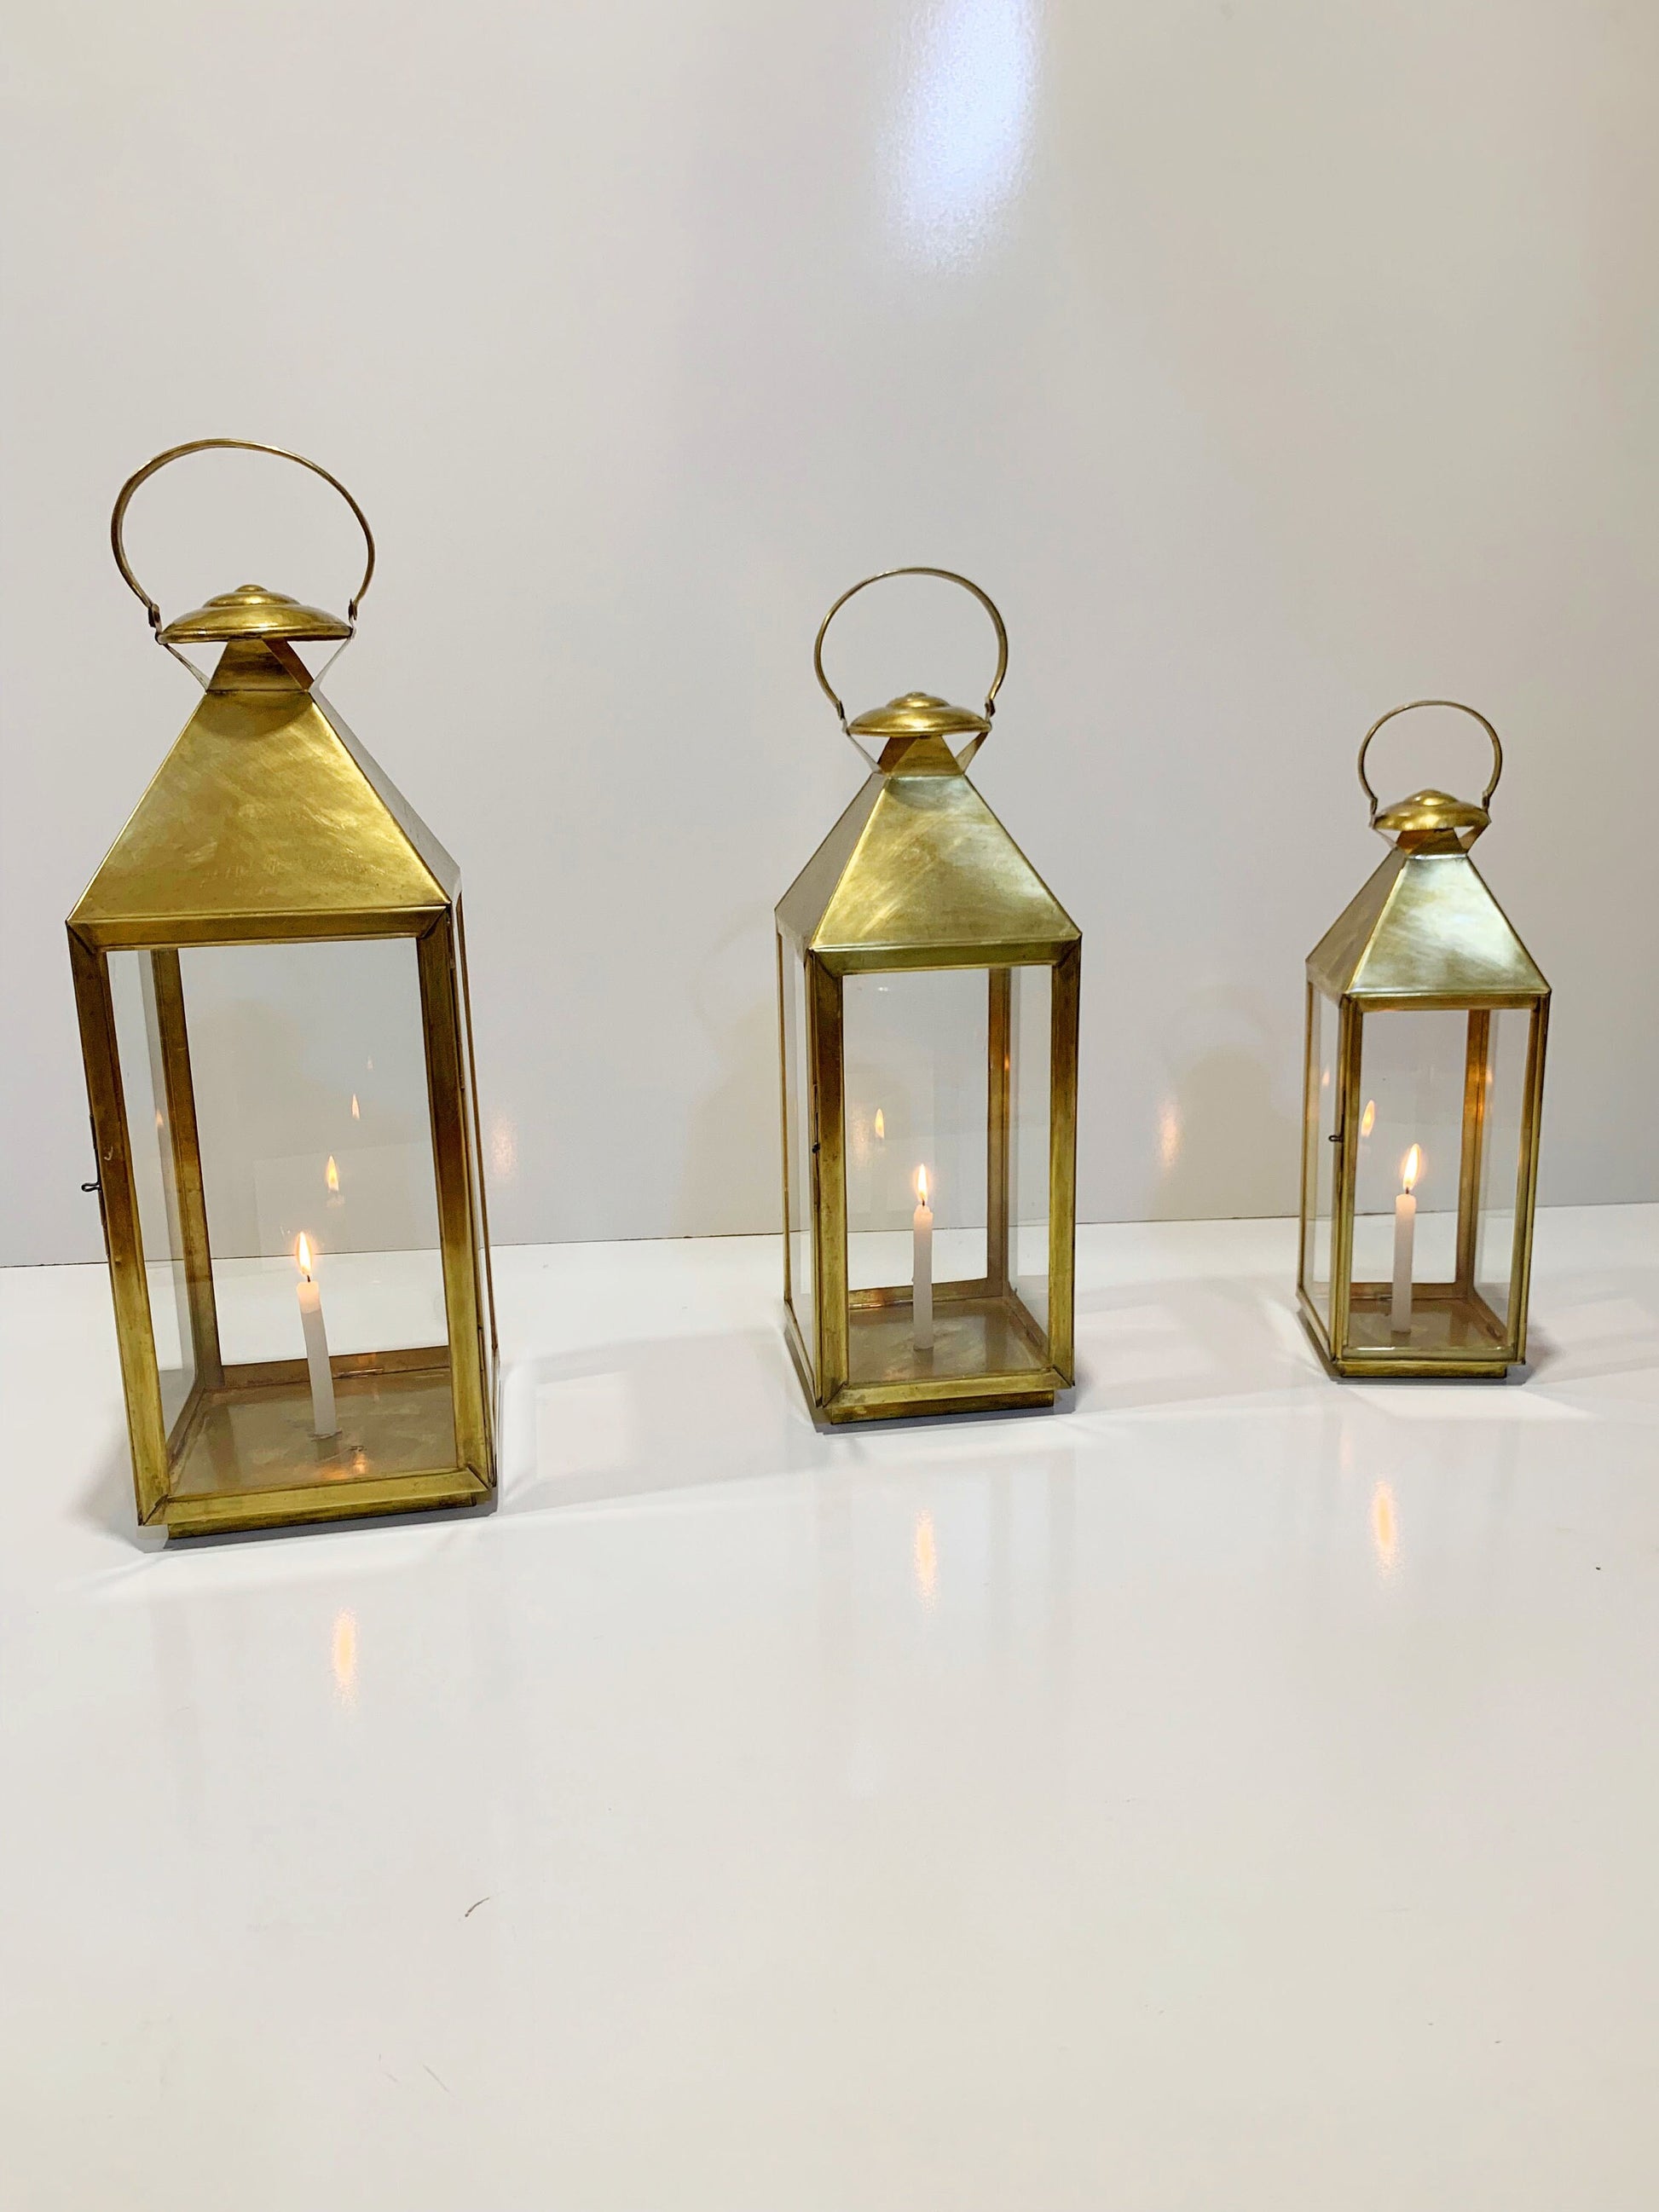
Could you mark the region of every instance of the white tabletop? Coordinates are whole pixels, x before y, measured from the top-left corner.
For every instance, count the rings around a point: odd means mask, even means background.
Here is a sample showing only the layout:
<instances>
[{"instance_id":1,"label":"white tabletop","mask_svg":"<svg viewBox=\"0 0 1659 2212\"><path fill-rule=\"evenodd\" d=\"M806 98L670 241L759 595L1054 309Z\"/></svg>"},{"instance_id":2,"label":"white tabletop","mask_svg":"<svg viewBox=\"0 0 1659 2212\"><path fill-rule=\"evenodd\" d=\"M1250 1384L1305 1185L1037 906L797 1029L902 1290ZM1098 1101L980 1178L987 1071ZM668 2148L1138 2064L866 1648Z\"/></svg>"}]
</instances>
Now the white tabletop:
<instances>
[{"instance_id":1,"label":"white tabletop","mask_svg":"<svg viewBox=\"0 0 1659 2212\"><path fill-rule=\"evenodd\" d=\"M506 1364L504 1495L493 1516L146 1551L136 1540L107 1294L98 1269L0 1274L0 2174L8 2206L489 2212L495 2208L1149 2212L1651 2210L1659 2178L1659 1207L1547 1213L1538 1231L1534 1374L1524 1385L1335 1385L1320 1372L1291 1314L1292 1228L1257 1223L1085 1230L1079 1239L1079 1393L1069 1414L819 1436L808 1423L777 1329L775 1241L518 1249L496 1255Z\"/></svg>"}]
</instances>

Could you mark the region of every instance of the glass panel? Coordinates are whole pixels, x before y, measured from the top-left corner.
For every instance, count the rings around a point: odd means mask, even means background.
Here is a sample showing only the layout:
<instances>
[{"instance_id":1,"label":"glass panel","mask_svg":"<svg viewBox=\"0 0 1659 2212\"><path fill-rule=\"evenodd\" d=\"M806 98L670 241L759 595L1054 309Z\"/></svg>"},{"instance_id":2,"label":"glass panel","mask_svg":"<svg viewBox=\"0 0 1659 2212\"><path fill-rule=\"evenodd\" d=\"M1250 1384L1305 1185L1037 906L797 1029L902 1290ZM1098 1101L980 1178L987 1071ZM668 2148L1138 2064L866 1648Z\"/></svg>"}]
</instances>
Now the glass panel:
<instances>
[{"instance_id":1,"label":"glass panel","mask_svg":"<svg viewBox=\"0 0 1659 2212\"><path fill-rule=\"evenodd\" d=\"M121 1078L165 1426L171 1430L185 1402L198 1372L191 1334L178 1182L152 953L125 950L110 953L108 967Z\"/></svg>"},{"instance_id":2,"label":"glass panel","mask_svg":"<svg viewBox=\"0 0 1659 2212\"><path fill-rule=\"evenodd\" d=\"M1490 1354L1502 1347L1502 1323L1474 1294L1474 1256L1478 1248L1478 1110L1465 1128L1465 1101L1478 1102L1485 1068L1489 1014L1456 1009L1368 1013L1362 1022L1359 1131L1348 1349L1402 1352L1428 1360Z\"/></svg>"},{"instance_id":3,"label":"glass panel","mask_svg":"<svg viewBox=\"0 0 1659 2212\"><path fill-rule=\"evenodd\" d=\"M1046 966L1009 970L1009 1208L1007 1268L1012 1289L1033 1322L1043 1358L1048 1358L1048 1243L1050 1178L1050 1087L1052 1060L1052 972Z\"/></svg>"},{"instance_id":4,"label":"glass panel","mask_svg":"<svg viewBox=\"0 0 1659 2212\"><path fill-rule=\"evenodd\" d=\"M1000 1086L1008 1043L1008 971L980 968L848 976L843 988L843 1028L848 1286L848 1370L853 1384L1030 1371L1047 1364L1029 1318L1017 1310L999 1268L991 1279L988 1228L994 1200L990 1133L993 1076ZM995 1161L1000 1206L1010 1164L1005 1153Z\"/></svg>"},{"instance_id":5,"label":"glass panel","mask_svg":"<svg viewBox=\"0 0 1659 2212\"><path fill-rule=\"evenodd\" d=\"M1527 1060L1534 1014L1527 1009L1498 1009L1486 1016L1490 1026L1480 1151L1480 1198L1476 1240L1475 1287L1501 1328L1508 1331L1517 1221L1516 1202L1520 1167Z\"/></svg>"},{"instance_id":6,"label":"glass panel","mask_svg":"<svg viewBox=\"0 0 1659 2212\"><path fill-rule=\"evenodd\" d=\"M786 1150L785 1196L789 1298L811 1371L816 1376L815 1303L815 1247L811 1176L811 1114L805 1059L808 1030L805 969L802 957L779 937L782 997Z\"/></svg>"},{"instance_id":7,"label":"glass panel","mask_svg":"<svg viewBox=\"0 0 1659 2212\"><path fill-rule=\"evenodd\" d=\"M1308 995L1308 1056L1304 1099L1305 1212L1303 1225L1302 1284L1328 1335L1331 1327L1331 1279L1334 1191L1337 1147L1328 1140L1338 1129L1340 1112L1336 1071L1340 1012L1336 1003L1310 985Z\"/></svg>"},{"instance_id":8,"label":"glass panel","mask_svg":"<svg viewBox=\"0 0 1659 2212\"><path fill-rule=\"evenodd\" d=\"M447 1335L423 1031L414 942L386 938L339 943L205 947L184 951L181 960L222 1354L227 1364L297 1356L295 1245L302 1232L317 1255L332 1354L445 1345Z\"/></svg>"},{"instance_id":9,"label":"glass panel","mask_svg":"<svg viewBox=\"0 0 1659 2212\"><path fill-rule=\"evenodd\" d=\"M926 1176L933 1224L933 1270L935 1285L986 1278L988 1170L989 971L981 969L851 976L845 981L843 1004L849 1291L910 1284L920 1177Z\"/></svg>"},{"instance_id":10,"label":"glass panel","mask_svg":"<svg viewBox=\"0 0 1659 2212\"><path fill-rule=\"evenodd\" d=\"M173 1494L218 1494L453 1468L455 1443L433 1157L431 1113L415 943L410 938L328 943L187 948L176 956L182 994L161 1003L163 1048L193 1103L208 1269L201 1281L199 1328L217 1335L211 1366L196 1339L205 1386L196 1414L174 1442ZM307 1338L296 1244L303 1233L310 1249L317 1315Z\"/></svg>"}]
</instances>

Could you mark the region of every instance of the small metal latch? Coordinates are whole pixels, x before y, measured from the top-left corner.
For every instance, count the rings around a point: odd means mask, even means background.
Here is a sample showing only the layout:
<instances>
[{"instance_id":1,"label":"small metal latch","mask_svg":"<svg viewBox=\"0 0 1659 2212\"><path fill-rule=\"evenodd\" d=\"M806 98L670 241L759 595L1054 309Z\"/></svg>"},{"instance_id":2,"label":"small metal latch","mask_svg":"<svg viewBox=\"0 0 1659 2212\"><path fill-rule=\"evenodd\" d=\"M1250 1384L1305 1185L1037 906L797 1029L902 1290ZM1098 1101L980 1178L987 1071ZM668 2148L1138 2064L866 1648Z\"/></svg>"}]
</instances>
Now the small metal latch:
<instances>
[{"instance_id":1,"label":"small metal latch","mask_svg":"<svg viewBox=\"0 0 1659 2212\"><path fill-rule=\"evenodd\" d=\"M101 1190L101 1184L99 1180L83 1182L80 1187L82 1194L99 1194Z\"/></svg>"}]
</instances>

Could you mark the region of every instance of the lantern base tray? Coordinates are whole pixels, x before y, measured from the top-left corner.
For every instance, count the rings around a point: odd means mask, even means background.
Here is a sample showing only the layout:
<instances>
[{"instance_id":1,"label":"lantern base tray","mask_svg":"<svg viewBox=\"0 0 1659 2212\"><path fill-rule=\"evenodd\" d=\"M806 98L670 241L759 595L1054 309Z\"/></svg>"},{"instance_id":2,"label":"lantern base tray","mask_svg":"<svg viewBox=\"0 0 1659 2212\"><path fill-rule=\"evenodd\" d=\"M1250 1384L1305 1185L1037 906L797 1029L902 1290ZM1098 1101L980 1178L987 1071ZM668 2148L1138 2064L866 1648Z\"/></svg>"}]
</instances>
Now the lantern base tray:
<instances>
[{"instance_id":1,"label":"lantern base tray","mask_svg":"<svg viewBox=\"0 0 1659 2212\"><path fill-rule=\"evenodd\" d=\"M1488 1302L1469 1285L1448 1283L1414 1285L1410 1328L1397 1333L1393 1325L1391 1286L1386 1283L1358 1283L1351 1296L1344 1348L1340 1355L1331 1352L1320 1329L1310 1323L1310 1332L1329 1371L1344 1377L1502 1378L1517 1358L1500 1320Z\"/></svg>"},{"instance_id":2,"label":"lantern base tray","mask_svg":"<svg viewBox=\"0 0 1659 2212\"><path fill-rule=\"evenodd\" d=\"M1036 1323L1012 1293L963 1293L955 1285L945 1285L936 1291L933 1347L923 1351L915 1347L914 1310L908 1294L854 1292L849 1302L848 1382L856 1386L1040 1372L1049 1364Z\"/></svg>"},{"instance_id":3,"label":"lantern base tray","mask_svg":"<svg viewBox=\"0 0 1659 2212\"><path fill-rule=\"evenodd\" d=\"M1012 1290L994 1291L982 1282L936 1285L933 1345L923 1350L915 1346L913 1305L908 1288L854 1291L848 1299L848 1380L827 1401L817 1396L793 1314L787 1329L793 1355L817 1421L830 1425L881 1419L1049 1407L1071 1382L1051 1365L1041 1327Z\"/></svg>"},{"instance_id":4,"label":"lantern base tray","mask_svg":"<svg viewBox=\"0 0 1659 2212\"><path fill-rule=\"evenodd\" d=\"M447 1355L438 1349L425 1354L390 1355L398 1364L382 1368L336 1361L335 1389L338 1433L327 1440L313 1437L311 1395L300 1363L272 1362L228 1371L224 1387L194 1393L174 1429L173 1483L153 1517L173 1534L198 1534L475 1503L488 1492L477 1475L457 1463L452 1385Z\"/></svg>"}]
</instances>

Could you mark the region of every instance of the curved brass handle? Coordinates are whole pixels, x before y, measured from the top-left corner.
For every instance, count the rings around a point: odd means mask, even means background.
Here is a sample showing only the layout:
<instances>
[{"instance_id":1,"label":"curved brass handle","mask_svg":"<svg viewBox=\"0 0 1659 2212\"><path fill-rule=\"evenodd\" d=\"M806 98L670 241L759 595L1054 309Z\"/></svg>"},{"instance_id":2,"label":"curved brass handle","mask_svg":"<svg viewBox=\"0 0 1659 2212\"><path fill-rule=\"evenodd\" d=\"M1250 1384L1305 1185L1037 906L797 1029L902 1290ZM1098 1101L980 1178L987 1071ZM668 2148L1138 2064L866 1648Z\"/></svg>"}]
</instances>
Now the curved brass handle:
<instances>
[{"instance_id":1,"label":"curved brass handle","mask_svg":"<svg viewBox=\"0 0 1659 2212\"><path fill-rule=\"evenodd\" d=\"M134 493L148 478L176 459L206 450L226 449L259 453L293 462L313 472L337 491L350 508L363 533L367 549L367 563L362 580L348 606L349 629L355 635L359 606L370 585L375 567L375 546L369 524L356 500L342 483L324 467L302 455L263 443L228 438L207 438L183 444L160 453L128 479L118 496L111 518L111 542L115 562L125 581L144 606L153 633L161 629L161 610L138 581L125 556L122 531L125 513Z\"/></svg>"},{"instance_id":2,"label":"curved brass handle","mask_svg":"<svg viewBox=\"0 0 1659 2212\"><path fill-rule=\"evenodd\" d=\"M1375 829L1378 811L1378 799L1364 773L1365 757L1372 739L1387 722L1400 715L1425 707L1442 707L1464 713L1480 723L1490 740L1493 755L1492 773L1479 802L1483 809L1487 807L1503 772L1503 748L1496 729L1485 715L1462 702L1438 698L1414 700L1387 712L1371 725L1360 745L1357 764L1358 777L1370 805L1370 825Z\"/></svg>"},{"instance_id":3,"label":"curved brass handle","mask_svg":"<svg viewBox=\"0 0 1659 2212\"><path fill-rule=\"evenodd\" d=\"M896 568L867 577L842 593L830 608L820 626L814 646L814 670L820 686L834 708L844 733L850 735L843 704L826 678L822 659L824 638L834 617L852 598L872 584L904 575L926 575L957 584L979 601L990 617L999 642L996 671L986 696L983 712L988 723L994 714L994 700L1007 670L1008 646L1006 627L995 605L981 588L961 574L931 566L908 566Z\"/></svg>"}]
</instances>

